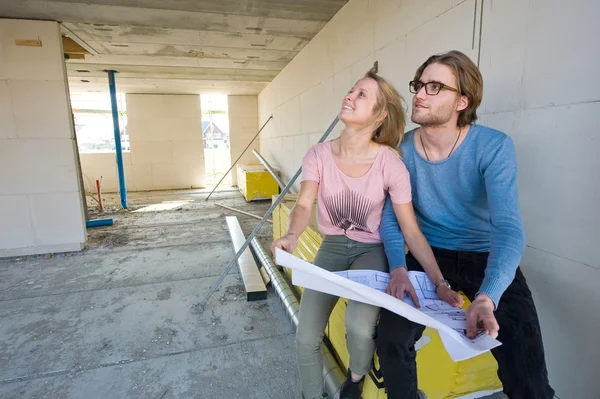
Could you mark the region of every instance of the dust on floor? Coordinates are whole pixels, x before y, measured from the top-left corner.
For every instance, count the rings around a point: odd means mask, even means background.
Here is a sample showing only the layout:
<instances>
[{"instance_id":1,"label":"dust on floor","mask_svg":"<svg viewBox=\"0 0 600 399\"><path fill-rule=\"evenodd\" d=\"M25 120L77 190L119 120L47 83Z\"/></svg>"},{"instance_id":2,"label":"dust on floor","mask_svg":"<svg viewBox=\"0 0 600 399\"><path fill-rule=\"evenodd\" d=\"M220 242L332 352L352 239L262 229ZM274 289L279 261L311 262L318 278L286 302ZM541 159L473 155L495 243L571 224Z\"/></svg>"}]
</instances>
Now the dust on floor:
<instances>
[{"instance_id":1,"label":"dust on floor","mask_svg":"<svg viewBox=\"0 0 600 399\"><path fill-rule=\"evenodd\" d=\"M271 398L300 398L294 351L294 330L272 289L266 301L247 302L238 270L235 266L208 302L204 312L198 313L195 306L234 256L224 216L235 214L213 205L220 202L261 216L269 206L268 202L247 204L237 191L217 192L205 203L206 191L185 190L129 194L129 211L119 210L117 195L104 195L106 214L98 216L94 201L89 201L91 217L113 217L114 226L88 229L88 242L83 252L0 259L0 398ZM147 206L180 201L181 205L160 211L134 212ZM249 234L258 221L243 215L237 215L245 234ZM259 239L266 245L271 241L271 225L260 231Z\"/></svg>"}]
</instances>

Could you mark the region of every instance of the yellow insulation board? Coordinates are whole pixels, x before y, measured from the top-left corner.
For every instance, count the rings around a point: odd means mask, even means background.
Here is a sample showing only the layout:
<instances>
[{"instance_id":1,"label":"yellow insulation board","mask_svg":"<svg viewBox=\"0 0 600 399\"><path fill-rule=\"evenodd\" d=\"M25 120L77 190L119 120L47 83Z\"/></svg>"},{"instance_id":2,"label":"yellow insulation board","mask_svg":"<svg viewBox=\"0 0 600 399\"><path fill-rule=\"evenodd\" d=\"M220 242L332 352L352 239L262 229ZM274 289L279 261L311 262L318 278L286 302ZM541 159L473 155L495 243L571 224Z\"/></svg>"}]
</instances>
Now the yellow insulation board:
<instances>
[{"instance_id":1,"label":"yellow insulation board","mask_svg":"<svg viewBox=\"0 0 600 399\"><path fill-rule=\"evenodd\" d=\"M273 195L277 195L279 191L279 188L277 183L271 174L261 165L240 165L237 166L237 181L238 187L241 193L247 201L270 199Z\"/></svg>"},{"instance_id":2,"label":"yellow insulation board","mask_svg":"<svg viewBox=\"0 0 600 399\"><path fill-rule=\"evenodd\" d=\"M502 387L497 375L497 363L494 358L489 352L468 360L457 362L453 362L447 353L436 330L427 327L424 333L424 345L417 351L417 367L419 386L427 395L428 399L447 399L458 398L465 395L482 391L498 389ZM325 333L334 347L335 353L343 366L347 369L349 362L349 357L346 346L346 335L344 318L347 300L342 298L338 302L332 313ZM322 241L322 237L317 228L316 219L313 209L313 215L308 227L301 237L294 255L307 261L312 262ZM362 395L363 399L386 399L387 395L382 385L382 380L377 357L375 354L372 376L366 378ZM289 214L294 205L294 201L285 200L276 208L273 214L273 231L274 239L281 237L287 230ZM291 280L291 270L285 269L286 276ZM300 295L303 290L299 287L294 287ZM468 306L467 299L464 307Z\"/></svg>"}]
</instances>

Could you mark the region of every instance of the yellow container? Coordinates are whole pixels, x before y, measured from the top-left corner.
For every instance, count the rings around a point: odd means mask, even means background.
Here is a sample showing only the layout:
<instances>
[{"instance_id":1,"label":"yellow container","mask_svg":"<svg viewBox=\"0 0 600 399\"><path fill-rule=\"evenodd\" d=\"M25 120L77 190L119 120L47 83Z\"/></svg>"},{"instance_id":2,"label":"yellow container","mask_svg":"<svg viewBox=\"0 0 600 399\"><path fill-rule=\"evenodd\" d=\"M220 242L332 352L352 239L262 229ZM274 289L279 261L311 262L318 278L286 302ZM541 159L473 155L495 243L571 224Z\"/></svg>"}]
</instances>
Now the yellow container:
<instances>
[{"instance_id":1,"label":"yellow container","mask_svg":"<svg viewBox=\"0 0 600 399\"><path fill-rule=\"evenodd\" d=\"M276 181L266 169L261 165L238 165L237 170L237 181L239 190L247 201L270 199L273 195L277 195L279 191L279 188Z\"/></svg>"},{"instance_id":2,"label":"yellow container","mask_svg":"<svg viewBox=\"0 0 600 399\"><path fill-rule=\"evenodd\" d=\"M476 357L460 362L453 362L447 353L436 330L427 327L421 341L421 346L417 353L417 370L419 382L419 388L423 390L429 399L446 399L459 398L468 394L497 389L503 387L497 376L497 363L492 355L488 352ZM338 302L331 315L325 332L334 348L334 353L343 367L347 368L349 363L349 356L346 346L346 333L344 319L347 300L342 298ZM322 241L322 237L317 228L315 215L313 207L313 215L308 227L300 238L294 255L307 261L312 262ZM387 399L384 387L377 355L374 355L374 366L369 375L365 380L362 395L363 399ZM273 231L274 239L281 237L287 230L289 214L295 203L292 195L290 200L283 200L273 213ZM285 269L286 275L291 282L291 269ZM294 287L299 294L303 291L300 287ZM469 305L465 297L465 308Z\"/></svg>"}]
</instances>

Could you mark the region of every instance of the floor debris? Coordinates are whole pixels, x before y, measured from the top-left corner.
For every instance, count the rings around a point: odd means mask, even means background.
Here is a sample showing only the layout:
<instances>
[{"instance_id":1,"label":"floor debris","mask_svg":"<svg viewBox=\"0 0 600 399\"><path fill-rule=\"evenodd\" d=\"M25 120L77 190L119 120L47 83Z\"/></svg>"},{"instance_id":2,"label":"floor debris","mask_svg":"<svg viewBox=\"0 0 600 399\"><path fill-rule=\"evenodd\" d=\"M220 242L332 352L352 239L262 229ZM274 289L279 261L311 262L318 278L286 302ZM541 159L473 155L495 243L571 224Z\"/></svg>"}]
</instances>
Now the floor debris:
<instances>
[{"instance_id":1,"label":"floor debris","mask_svg":"<svg viewBox=\"0 0 600 399\"><path fill-rule=\"evenodd\" d=\"M204 313L195 313L194 306L208 290L215 279L233 258L231 246L222 211L204 199L209 191L180 190L148 193L128 193L129 208L133 210L168 201L191 200L179 211L175 209L147 212L118 211L119 195L104 194L105 216L114 218L114 225L87 230L88 240L83 251L64 254L54 254L48 260L42 255L0 259L0 319L0 397L84 397L88 399L121 398L238 398L247 397L276 398L300 397L294 350L294 331L275 295L249 308L238 270L234 269L225 278L218 294L208 301ZM216 201L251 213L263 214L269 206L269 201L246 203L237 190L221 194L218 190L214 195ZM262 380L264 370L272 368L282 371L280 377L268 384L254 382ZM264 226L258 238L270 245L272 226ZM258 221L246 217L240 224L247 235ZM243 379L232 381L232 375L241 368L245 370Z\"/></svg>"}]
</instances>

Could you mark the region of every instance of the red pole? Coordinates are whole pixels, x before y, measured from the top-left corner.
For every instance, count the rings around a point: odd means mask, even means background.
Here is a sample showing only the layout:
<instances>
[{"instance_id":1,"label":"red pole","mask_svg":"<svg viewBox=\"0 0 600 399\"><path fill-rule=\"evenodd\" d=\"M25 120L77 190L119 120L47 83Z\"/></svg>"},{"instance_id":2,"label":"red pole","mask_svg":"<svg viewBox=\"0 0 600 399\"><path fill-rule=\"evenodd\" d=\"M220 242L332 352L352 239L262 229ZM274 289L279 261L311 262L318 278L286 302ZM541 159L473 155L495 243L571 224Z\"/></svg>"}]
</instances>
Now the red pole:
<instances>
[{"instance_id":1,"label":"red pole","mask_svg":"<svg viewBox=\"0 0 600 399\"><path fill-rule=\"evenodd\" d=\"M101 213L103 210L101 194L100 184L100 180L96 180L96 184L98 197L99 206Z\"/></svg>"}]
</instances>

